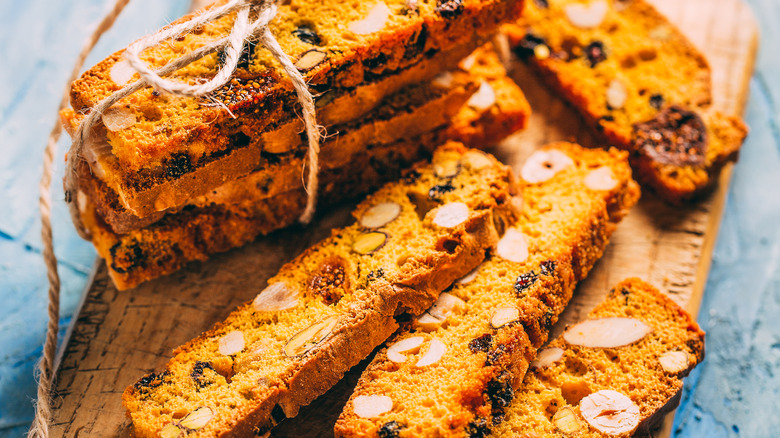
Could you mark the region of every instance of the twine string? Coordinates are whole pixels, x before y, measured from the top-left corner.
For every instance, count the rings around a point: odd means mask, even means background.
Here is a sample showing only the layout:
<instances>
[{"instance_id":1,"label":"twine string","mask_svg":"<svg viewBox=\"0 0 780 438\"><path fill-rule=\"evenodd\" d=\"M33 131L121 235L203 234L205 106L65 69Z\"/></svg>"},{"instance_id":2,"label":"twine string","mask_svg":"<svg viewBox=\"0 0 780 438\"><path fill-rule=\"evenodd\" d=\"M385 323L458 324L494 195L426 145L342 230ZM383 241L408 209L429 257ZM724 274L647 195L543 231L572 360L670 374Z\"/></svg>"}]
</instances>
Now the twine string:
<instances>
[{"instance_id":1,"label":"twine string","mask_svg":"<svg viewBox=\"0 0 780 438\"><path fill-rule=\"evenodd\" d=\"M78 127L67 155L65 178L65 195L74 224L79 234L88 239L89 235L81 219L77 199L79 187L77 164L85 145L102 114L115 103L142 88L149 86L179 96L196 97L205 95L225 85L231 78L243 51L243 45L251 38L259 34L261 43L283 67L293 85L302 109L308 144L308 178L304 187L307 193L307 204L300 218L303 223L310 222L316 206L318 175L318 160L320 136L313 98L302 75L287 56L269 30L268 25L277 12L276 0L232 0L222 6L211 8L185 22L171 26L131 44L124 53L125 60L140 74L140 79L124 87L102 100L87 114ZM38 370L38 388L35 419L28 433L29 438L48 438L52 413L50 403L54 372L59 318L60 285L51 227L51 182L58 141L62 131L61 123L56 122L49 135L44 155L44 169L39 188L39 209L41 214L43 251L49 285L48 325L43 354ZM148 48L190 32L210 21L236 11L234 24L229 35L196 49L153 71L140 58L140 53ZM225 56L224 64L213 78L204 83L192 85L162 78L204 57L223 49ZM58 111L67 107L70 84L77 79L87 57L104 33L111 27L130 0L116 0L115 4L86 41L77 59L66 86ZM258 18L250 22L249 17L253 11Z\"/></svg>"}]
</instances>

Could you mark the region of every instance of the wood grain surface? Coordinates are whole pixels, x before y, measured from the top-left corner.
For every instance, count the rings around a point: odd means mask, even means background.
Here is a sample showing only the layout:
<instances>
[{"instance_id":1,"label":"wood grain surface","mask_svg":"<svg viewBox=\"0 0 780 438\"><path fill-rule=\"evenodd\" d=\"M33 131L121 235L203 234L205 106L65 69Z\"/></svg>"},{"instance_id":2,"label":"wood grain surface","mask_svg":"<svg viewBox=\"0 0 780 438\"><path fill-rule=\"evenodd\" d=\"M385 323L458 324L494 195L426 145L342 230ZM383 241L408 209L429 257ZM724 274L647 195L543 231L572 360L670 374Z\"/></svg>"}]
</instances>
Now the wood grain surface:
<instances>
[{"instance_id":1,"label":"wood grain surface","mask_svg":"<svg viewBox=\"0 0 780 438\"><path fill-rule=\"evenodd\" d=\"M130 436L130 427L121 404L121 392L145 373L161 368L168 360L173 349L220 321L236 306L254 297L279 267L311 244L327 236L331 228L349 222L349 206L320 207L322 217L314 227L283 230L247 246L215 257L207 263L194 263L181 272L120 293L109 282L103 262L98 261L60 360L52 435L69 437L106 436ZM664 291L694 314L698 311L710 263L710 258L721 218L730 172L725 170L719 187L708 200L686 209L671 208L647 194L618 228L604 257L578 289L574 299L554 331L559 334L565 324L582 319L585 313L601 301L610 287L627 276L639 276ZM709 58L713 72L714 105L725 112L742 114L757 46L757 29L750 11L740 0L652 0ZM594 141L572 110L546 90L523 66L515 63L512 75L525 91L534 111L528 130L510 138L491 152L516 168L538 145L557 140L575 140L590 146ZM273 437L332 436L332 427L363 366L358 366L328 393L274 430ZM669 436L669 421L659 435Z\"/></svg>"}]
</instances>

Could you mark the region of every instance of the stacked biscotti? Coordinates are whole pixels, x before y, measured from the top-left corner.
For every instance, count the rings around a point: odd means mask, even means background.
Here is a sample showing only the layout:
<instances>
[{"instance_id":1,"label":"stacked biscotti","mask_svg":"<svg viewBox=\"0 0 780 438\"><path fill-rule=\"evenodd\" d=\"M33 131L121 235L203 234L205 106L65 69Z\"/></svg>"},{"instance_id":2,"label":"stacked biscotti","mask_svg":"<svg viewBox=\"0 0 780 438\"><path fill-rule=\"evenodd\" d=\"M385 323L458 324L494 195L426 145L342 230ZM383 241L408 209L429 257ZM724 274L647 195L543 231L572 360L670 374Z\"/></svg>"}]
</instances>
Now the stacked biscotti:
<instances>
[{"instance_id":1,"label":"stacked biscotti","mask_svg":"<svg viewBox=\"0 0 780 438\"><path fill-rule=\"evenodd\" d=\"M577 110L594 132L608 144L628 150L637 179L668 202L678 204L701 197L712 187L725 164L736 159L747 129L738 118L722 114L711 109L710 70L705 58L666 18L643 0L619 1L544 0L526 2L522 18L516 23L503 28L516 54L534 69Z\"/></svg>"},{"instance_id":2,"label":"stacked biscotti","mask_svg":"<svg viewBox=\"0 0 780 438\"><path fill-rule=\"evenodd\" d=\"M177 270L187 263L246 243L260 235L291 224L303 212L307 196L301 183L307 149L298 101L289 79L264 48L249 44L230 83L205 97L181 99L147 88L130 95L105 112L88 143L79 169L80 191L76 197L84 225L120 290ZM507 77L490 46L479 47L501 23L518 17L523 1L457 0L431 2L386 1L347 4L339 0L328 0L315 3L300 1L285 2L270 25L271 31L304 77L315 97L317 121L326 131L319 158L321 206L363 193L399 175L403 168L426 156L448 139L457 139L471 146L488 146L524 126L530 110L521 92ZM71 132L97 102L137 78L119 51L85 73L71 88L71 109L62 115ZM231 14L203 26L198 32L142 52L142 58L155 69L178 54L225 34L233 23ZM188 83L212 76L221 63L219 52L199 60L171 76Z\"/></svg>"},{"instance_id":3,"label":"stacked biscotti","mask_svg":"<svg viewBox=\"0 0 780 438\"><path fill-rule=\"evenodd\" d=\"M486 252L495 245L504 226L518 220L517 188L510 170L485 153L452 143L435 150L432 164L421 163L411 169L401 181L387 185L361 203L354 212L356 223L333 231L331 237L320 242L281 268L254 300L240 307L207 332L178 349L163 371L147 375L125 391L123 399L137 436L170 438L192 434L199 436L233 436L262 435L283 418L295 416L300 408L324 392L399 327L394 316L407 312L419 315L435 301L441 291L483 262Z\"/></svg>"},{"instance_id":4,"label":"stacked biscotti","mask_svg":"<svg viewBox=\"0 0 780 438\"><path fill-rule=\"evenodd\" d=\"M530 157L521 170L523 207L520 219L508 229L488 258L475 271L457 281L430 309L407 322L376 356L363 374L335 427L336 436L365 436L484 436L498 425L537 350L546 342L551 325L555 323L571 297L576 284L585 277L603 252L616 225L636 202L640 196L624 151L585 149L573 144L559 143L543 148Z\"/></svg>"}]
</instances>

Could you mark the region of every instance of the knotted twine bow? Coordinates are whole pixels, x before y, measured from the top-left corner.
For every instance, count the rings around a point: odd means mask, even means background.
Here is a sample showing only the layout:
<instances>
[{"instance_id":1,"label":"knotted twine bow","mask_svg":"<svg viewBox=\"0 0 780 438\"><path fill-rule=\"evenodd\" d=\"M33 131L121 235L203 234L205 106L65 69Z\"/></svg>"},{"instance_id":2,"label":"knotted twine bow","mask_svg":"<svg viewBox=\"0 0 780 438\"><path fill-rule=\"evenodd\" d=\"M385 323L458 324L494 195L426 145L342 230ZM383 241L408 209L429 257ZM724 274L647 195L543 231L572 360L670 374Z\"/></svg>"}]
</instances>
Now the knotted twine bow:
<instances>
[{"instance_id":1,"label":"knotted twine bow","mask_svg":"<svg viewBox=\"0 0 780 438\"><path fill-rule=\"evenodd\" d=\"M309 170L306 182L307 204L300 218L301 223L309 223L315 211L318 186L318 161L320 133L317 125L314 102L303 77L284 52L268 28L278 9L277 0L230 0L225 5L209 9L187 21L167 28L134 43L125 50L124 57L142 78L99 102L84 119L79 126L68 154L65 175L65 190L72 218L80 235L88 239L88 234L81 220L77 198L79 186L76 164L95 124L105 111L121 99L146 86L150 86L177 96L196 97L205 95L225 85L231 78L243 51L243 45L251 38L259 37L259 41L282 66L292 82L301 106L308 143L307 159ZM41 212L43 255L47 268L49 287L48 325L43 354L39 367L38 397L35 418L27 437L49 438L50 402L59 325L60 280L57 270L57 260L54 254L51 226L51 196L50 189L56 145L62 130L60 123L56 123L50 133L44 155L44 169L40 184L39 208ZM164 41L177 38L211 21L235 12L236 17L229 35L188 53L155 71L151 70L139 57L141 52ZM162 78L206 56L224 49L225 59L223 66L211 80L201 84L191 85ZM67 107L69 86L77 78L86 58L101 37L113 24L130 0L116 0L112 10L105 16L81 50L60 103L59 111ZM250 15L255 15L254 21L250 21Z\"/></svg>"}]
</instances>

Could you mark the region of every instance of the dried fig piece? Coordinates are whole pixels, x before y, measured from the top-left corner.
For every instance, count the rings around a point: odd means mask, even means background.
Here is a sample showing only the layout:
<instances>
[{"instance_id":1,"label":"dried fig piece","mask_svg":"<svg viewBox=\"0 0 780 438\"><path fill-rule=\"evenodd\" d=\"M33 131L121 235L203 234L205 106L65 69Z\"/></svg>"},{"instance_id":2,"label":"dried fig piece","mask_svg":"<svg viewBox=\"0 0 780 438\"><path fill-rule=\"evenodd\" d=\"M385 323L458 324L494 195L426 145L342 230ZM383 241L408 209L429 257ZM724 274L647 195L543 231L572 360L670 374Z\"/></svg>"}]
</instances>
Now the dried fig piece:
<instances>
[{"instance_id":1,"label":"dried fig piece","mask_svg":"<svg viewBox=\"0 0 780 438\"><path fill-rule=\"evenodd\" d=\"M657 114L654 119L634 125L633 141L634 149L660 163L678 165L703 165L706 159L707 143L707 136L706 127L700 116L694 112L686 110L678 106L670 106Z\"/></svg>"},{"instance_id":2,"label":"dried fig piece","mask_svg":"<svg viewBox=\"0 0 780 438\"><path fill-rule=\"evenodd\" d=\"M329 305L338 302L347 290L349 289L348 278L345 260L338 256L332 256L325 259L320 265L317 271L311 276L308 287L310 292L314 295L320 297L324 303Z\"/></svg>"}]
</instances>

